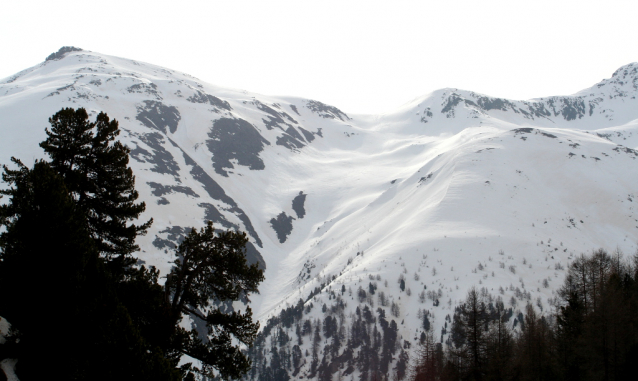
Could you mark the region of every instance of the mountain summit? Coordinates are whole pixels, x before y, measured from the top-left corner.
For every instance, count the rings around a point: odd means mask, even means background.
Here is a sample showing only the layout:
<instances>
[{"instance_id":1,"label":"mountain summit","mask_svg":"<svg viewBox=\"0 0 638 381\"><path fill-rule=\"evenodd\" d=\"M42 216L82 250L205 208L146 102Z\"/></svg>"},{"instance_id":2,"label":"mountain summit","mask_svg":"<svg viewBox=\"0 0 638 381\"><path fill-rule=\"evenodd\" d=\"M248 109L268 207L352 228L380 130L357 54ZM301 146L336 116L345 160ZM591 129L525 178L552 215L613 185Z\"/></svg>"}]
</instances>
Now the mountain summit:
<instances>
[{"instance_id":1,"label":"mountain summit","mask_svg":"<svg viewBox=\"0 0 638 381\"><path fill-rule=\"evenodd\" d=\"M391 113L377 116L349 115L336 107L313 100L291 97L273 97L213 86L188 75L158 66L65 46L40 64L0 81L0 163L9 164L12 155L27 163L44 155L37 144L44 139L48 118L63 107L85 108L92 116L102 111L120 122L121 139L130 149L140 197L148 206L142 219L155 218L148 235L140 239L140 260L167 273L172 259L166 254L193 226L200 227L209 219L218 227L245 230L250 238L248 257L264 266L266 280L252 303L257 317L263 321L302 300L312 318L322 316L317 305L334 305L337 293L345 303L345 320L360 305L356 290L373 288L388 298L387 309L396 304L399 335L410 342L427 308L434 331L445 339L446 318L473 285L501 295L515 311L528 302L548 309L571 258L599 247L635 252L638 239L638 63L622 66L612 77L570 96L555 96L523 101L503 99L457 89L440 89Z\"/></svg>"}]
</instances>

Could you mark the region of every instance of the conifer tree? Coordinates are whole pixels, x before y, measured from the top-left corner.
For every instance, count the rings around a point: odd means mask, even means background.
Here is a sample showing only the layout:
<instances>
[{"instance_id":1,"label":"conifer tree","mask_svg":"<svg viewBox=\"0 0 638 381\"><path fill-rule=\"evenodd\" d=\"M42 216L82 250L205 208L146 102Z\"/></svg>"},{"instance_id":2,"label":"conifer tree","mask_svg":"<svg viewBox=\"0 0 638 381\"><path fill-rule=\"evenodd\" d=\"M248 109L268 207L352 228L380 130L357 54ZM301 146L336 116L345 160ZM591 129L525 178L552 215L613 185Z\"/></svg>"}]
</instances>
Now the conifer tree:
<instances>
[{"instance_id":1,"label":"conifer tree","mask_svg":"<svg viewBox=\"0 0 638 381\"><path fill-rule=\"evenodd\" d=\"M247 265L245 256L246 234L230 231L216 232L211 221L199 231L193 229L179 246L176 255L175 266L167 277L165 288L169 333L166 337L170 344L172 356L177 360L183 355L187 355L202 362L203 368L198 371L207 376L215 376L217 371L223 378L238 378L250 369L250 361L233 341L233 339L250 346L258 333L259 323L252 323L252 310L248 306L244 313L239 312L225 313L210 303L214 300L221 302L242 300L249 302L249 293L258 292L257 286L264 279L262 270L258 268L258 264ZM204 341L195 329L188 331L178 326L184 315L189 315L204 322L208 328L207 336Z\"/></svg>"},{"instance_id":2,"label":"conifer tree","mask_svg":"<svg viewBox=\"0 0 638 381\"><path fill-rule=\"evenodd\" d=\"M5 230L0 236L0 289L5 290L0 307L0 315L12 324L12 341L16 342L17 354L7 354L8 358L15 355L20 361L20 368L28 368L30 360L52 358L45 353L51 349L50 335L45 335L48 331L35 328L44 323L41 311L47 311L48 323L54 325L60 322L59 316L66 310L75 311L82 307L74 304L86 289L84 277L96 275L90 269L91 258L90 254L91 246L82 225L81 215L76 210L61 179L46 163L38 162L32 171L17 159L12 159L19 169L13 171L4 166L3 178L12 188L0 191L2 195L10 197L9 202L0 206L0 218ZM37 338L44 335L42 344Z\"/></svg>"},{"instance_id":3,"label":"conifer tree","mask_svg":"<svg viewBox=\"0 0 638 381\"><path fill-rule=\"evenodd\" d=\"M437 344L432 332L429 331L421 334L423 339L417 352L416 363L415 361L413 372L413 378L415 381L428 380L436 380L441 371L439 368L439 363L437 360Z\"/></svg>"},{"instance_id":4,"label":"conifer tree","mask_svg":"<svg viewBox=\"0 0 638 381\"><path fill-rule=\"evenodd\" d=\"M513 341L513 336L505 322L506 314L504 304L500 295L494 305L493 316L494 320L490 321L486 350L486 356L488 360L485 367L486 377L488 379L502 380L509 378L508 369L508 364L512 361Z\"/></svg>"},{"instance_id":5,"label":"conifer tree","mask_svg":"<svg viewBox=\"0 0 638 381\"><path fill-rule=\"evenodd\" d=\"M139 194L134 188L135 178L128 164L130 149L115 140L120 133L117 120L112 120L104 113L100 113L94 122L90 122L86 110L82 108L75 110L71 108L64 108L50 118L51 129L46 130L48 138L39 144L51 158L50 166L60 174L79 208L85 213L87 229L101 255L111 262L113 270L117 273L135 262L131 254L139 249L135 242L136 235L145 233L152 223L152 219L140 225L131 224L145 209L145 203L136 203Z\"/></svg>"},{"instance_id":6,"label":"conifer tree","mask_svg":"<svg viewBox=\"0 0 638 381\"><path fill-rule=\"evenodd\" d=\"M14 158L17 170L4 169L3 180L11 186L0 194L10 197L9 202L0 207L0 221L6 230L0 236L0 289L5 290L0 307L0 314L12 324L11 340L14 352L4 354L4 358L18 358L17 373L22 381L45 379L57 375L68 379L87 380L178 380L180 375L159 349L148 344L132 321L126 308L118 301L115 285L86 228L84 216L70 195L62 178L46 162L38 161L31 170Z\"/></svg>"},{"instance_id":7,"label":"conifer tree","mask_svg":"<svg viewBox=\"0 0 638 381\"><path fill-rule=\"evenodd\" d=\"M463 370L471 377L476 380L482 379L484 370L485 357L487 341L488 316L486 309L486 304L484 298L473 286L468 292L465 302L458 307L458 314L455 314L452 329L452 340L454 344L453 354L463 365Z\"/></svg>"},{"instance_id":8,"label":"conifer tree","mask_svg":"<svg viewBox=\"0 0 638 381\"><path fill-rule=\"evenodd\" d=\"M3 179L11 188L0 191L0 196L9 196L8 202L0 206L0 290L5 290L0 308L0 315L11 323L14 330L8 344L3 346L0 358L19 358L21 380L50 378L53 368L68 379L115 380L164 380L193 379L190 364L177 368L183 354L202 361L201 375L238 378L248 370L250 362L235 343L252 344L260 325L252 322L252 311L225 313L211 304L212 300L223 302L241 300L249 303L248 296L263 279L263 271L255 264L248 267L245 256L246 234L229 231L216 234L211 223L199 232L193 230L178 248L176 264L163 287L158 284L159 273L156 268L134 267L135 236L145 233L152 220L140 225L131 224L145 209L144 203L135 203L138 197L128 159L129 149L114 140L119 133L118 124L102 112L92 124L85 110L63 109L50 119L52 129L41 145L51 158L51 162L38 161L31 170L14 158L17 170L4 169ZM184 330L179 324L185 314L204 322L208 328L208 335L200 336L196 330ZM74 350L67 353L58 349L60 339Z\"/></svg>"}]
</instances>

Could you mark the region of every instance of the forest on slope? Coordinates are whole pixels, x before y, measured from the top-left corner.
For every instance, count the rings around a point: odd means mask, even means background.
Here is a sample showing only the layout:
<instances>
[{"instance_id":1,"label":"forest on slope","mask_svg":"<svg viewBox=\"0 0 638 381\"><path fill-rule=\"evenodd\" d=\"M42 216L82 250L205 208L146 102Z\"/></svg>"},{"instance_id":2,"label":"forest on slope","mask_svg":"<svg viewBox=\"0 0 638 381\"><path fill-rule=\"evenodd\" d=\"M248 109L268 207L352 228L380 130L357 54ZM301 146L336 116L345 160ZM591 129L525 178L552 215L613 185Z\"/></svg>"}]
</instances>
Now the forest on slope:
<instances>
[{"instance_id":1,"label":"forest on slope","mask_svg":"<svg viewBox=\"0 0 638 381\"><path fill-rule=\"evenodd\" d=\"M283 381L295 379L379 381L388 380L429 381L492 380L633 380L638 371L638 253L626 259L619 251L610 254L604 250L598 250L588 255L581 255L569 265L565 280L548 311L521 292L520 310L514 300L509 302L512 307L507 308L500 293L493 296L485 287L470 289L465 300L445 317L445 326L436 333L430 323L428 310L419 310L421 327L407 327L414 335L402 338L398 333L396 305L388 306L384 296L371 281L367 289L360 288L353 297L344 289L329 292L331 305L315 306L302 300L295 306L282 310L279 316L270 319L249 351L254 364L246 380ZM356 304L356 312L347 318L344 314L345 298ZM444 341L447 329L451 333ZM408 351L412 346L414 350L410 356Z\"/></svg>"}]
</instances>

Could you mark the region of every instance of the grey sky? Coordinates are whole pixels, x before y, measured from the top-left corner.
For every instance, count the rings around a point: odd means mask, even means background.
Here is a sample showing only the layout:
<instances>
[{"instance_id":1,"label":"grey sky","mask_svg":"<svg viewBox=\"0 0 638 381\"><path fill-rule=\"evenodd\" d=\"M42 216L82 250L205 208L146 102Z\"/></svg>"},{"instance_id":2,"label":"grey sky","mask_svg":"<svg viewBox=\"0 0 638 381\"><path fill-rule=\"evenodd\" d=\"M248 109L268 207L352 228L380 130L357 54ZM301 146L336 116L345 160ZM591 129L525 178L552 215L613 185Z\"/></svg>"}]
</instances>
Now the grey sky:
<instances>
[{"instance_id":1,"label":"grey sky","mask_svg":"<svg viewBox=\"0 0 638 381\"><path fill-rule=\"evenodd\" d=\"M301 96L332 104L350 113L379 113L391 111L414 98L444 87L456 87L501 97L520 99L573 93L609 76L620 66L638 60L638 24L634 21L638 10L638 1L612 0L603 1L399 1L238 1L141 1L36 1L22 0L1 5L0 40L0 79L43 61L48 54L66 45L147 62L182 71L216 85L243 89L264 94Z\"/></svg>"}]
</instances>

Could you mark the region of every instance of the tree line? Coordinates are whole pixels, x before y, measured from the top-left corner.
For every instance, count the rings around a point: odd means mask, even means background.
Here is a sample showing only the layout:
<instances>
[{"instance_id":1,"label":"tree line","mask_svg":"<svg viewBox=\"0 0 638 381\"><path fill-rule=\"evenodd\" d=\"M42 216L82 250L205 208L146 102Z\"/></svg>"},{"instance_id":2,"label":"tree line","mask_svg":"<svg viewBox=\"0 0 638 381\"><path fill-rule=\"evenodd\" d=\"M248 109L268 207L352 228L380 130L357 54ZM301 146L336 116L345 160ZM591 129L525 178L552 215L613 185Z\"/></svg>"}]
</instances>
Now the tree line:
<instances>
[{"instance_id":1,"label":"tree line","mask_svg":"<svg viewBox=\"0 0 638 381\"><path fill-rule=\"evenodd\" d=\"M135 242L137 236L146 233L153 219L136 224L146 205L139 201L132 170L128 165L130 150L116 139L119 134L118 122L101 112L92 123L85 109L64 108L51 117L46 140L39 144L50 160L38 160L30 167L13 157L14 170L4 165L2 178L9 188L0 190L5 202L0 207L0 316L11 324L11 329L0 349L0 360L17 359L15 372L22 381L59 377L71 380L190 380L203 377L238 378L250 369L251 362L240 349L240 344L251 345L260 326L252 322L252 310L223 313L215 302L247 300L263 279L263 272L256 264L248 265L245 256L246 234L240 232L216 230L211 222L200 230L192 229L174 251L174 266L162 283L158 269L139 265L134 253L140 249Z\"/></svg>"},{"instance_id":2,"label":"tree line","mask_svg":"<svg viewBox=\"0 0 638 381\"><path fill-rule=\"evenodd\" d=\"M626 262L619 252L611 254L601 249L589 255L581 255L570 264L564 284L558 291L554 312L541 314L530 304L510 324L511 310L505 309L502 300L474 288L469 291L465 301L457 307L451 321L450 334L446 343L437 342L432 332L422 335L418 354L412 363L411 379L415 381L436 380L444 381L533 380L610 380L635 380L638 373L638 254Z\"/></svg>"},{"instance_id":3,"label":"tree line","mask_svg":"<svg viewBox=\"0 0 638 381\"><path fill-rule=\"evenodd\" d=\"M400 381L407 376L409 357L407 351L409 345L404 340L402 345L397 322L391 316L387 316L384 308L373 309L366 294L362 296L361 289L353 293L361 303L355 308L354 312L347 315L346 288L342 285L339 290L333 290L324 282L309 293L306 301L299 299L296 305L282 309L279 315L274 316L269 319L248 352L254 363L252 368L244 378L248 380L275 381L288 381L293 378L327 381L341 379L353 379L355 372L359 374L358 379L362 381L375 380L381 381L391 379L393 374ZM326 293L330 307L325 303L320 307L323 318L313 318L308 316L315 307L312 301L317 294ZM368 289L373 289L374 285L370 282ZM328 277L331 281L337 277Z\"/></svg>"}]
</instances>

